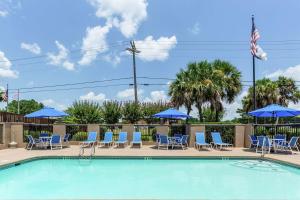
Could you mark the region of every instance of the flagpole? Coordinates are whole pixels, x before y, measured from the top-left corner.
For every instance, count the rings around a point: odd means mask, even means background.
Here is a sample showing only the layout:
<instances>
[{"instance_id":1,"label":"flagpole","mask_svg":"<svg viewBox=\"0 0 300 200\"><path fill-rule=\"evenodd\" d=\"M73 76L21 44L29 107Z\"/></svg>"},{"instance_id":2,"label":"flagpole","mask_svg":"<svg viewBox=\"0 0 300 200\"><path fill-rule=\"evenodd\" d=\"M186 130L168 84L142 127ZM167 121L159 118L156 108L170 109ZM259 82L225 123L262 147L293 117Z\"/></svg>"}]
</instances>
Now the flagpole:
<instances>
[{"instance_id":1,"label":"flagpole","mask_svg":"<svg viewBox=\"0 0 300 200\"><path fill-rule=\"evenodd\" d=\"M20 100L19 96L20 92L19 94L19 89L17 90L18 100L18 114L20 114Z\"/></svg>"},{"instance_id":2,"label":"flagpole","mask_svg":"<svg viewBox=\"0 0 300 200\"><path fill-rule=\"evenodd\" d=\"M252 55L252 59L253 75L253 110L257 109L256 108L256 84L255 69L255 57L256 56ZM254 21L254 15L252 15L252 31L254 27L255 26ZM254 122L256 122L256 117L254 117Z\"/></svg>"},{"instance_id":3,"label":"flagpole","mask_svg":"<svg viewBox=\"0 0 300 200\"><path fill-rule=\"evenodd\" d=\"M6 91L7 95L7 99L6 104L7 102L6 108L6 112L8 112L8 108L9 98L8 85L7 83Z\"/></svg>"}]
</instances>

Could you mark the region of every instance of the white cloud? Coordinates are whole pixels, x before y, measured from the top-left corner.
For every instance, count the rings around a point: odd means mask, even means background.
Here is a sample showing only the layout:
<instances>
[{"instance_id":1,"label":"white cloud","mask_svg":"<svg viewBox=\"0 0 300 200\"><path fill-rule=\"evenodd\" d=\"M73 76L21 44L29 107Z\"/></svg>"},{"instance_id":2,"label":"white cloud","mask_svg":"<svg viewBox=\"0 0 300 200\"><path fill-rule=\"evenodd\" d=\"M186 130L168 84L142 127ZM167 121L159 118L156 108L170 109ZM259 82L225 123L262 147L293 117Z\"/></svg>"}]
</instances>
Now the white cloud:
<instances>
[{"instance_id":1,"label":"white cloud","mask_svg":"<svg viewBox=\"0 0 300 200\"><path fill-rule=\"evenodd\" d=\"M59 103L52 99L44 99L46 100L42 100L41 103L43 103L45 106L52 107L59 110L66 110L67 108L67 106L63 104Z\"/></svg>"},{"instance_id":2,"label":"white cloud","mask_svg":"<svg viewBox=\"0 0 300 200\"><path fill-rule=\"evenodd\" d=\"M78 63L81 65L86 65L90 64L93 60L95 60L98 54L107 51L108 47L106 41L106 37L111 27L112 26L107 25L102 27L101 26L97 26L90 28L89 26L86 31L86 35L83 39L82 47L81 47L83 55L81 59Z\"/></svg>"},{"instance_id":3,"label":"white cloud","mask_svg":"<svg viewBox=\"0 0 300 200\"><path fill-rule=\"evenodd\" d=\"M4 10L0 10L0 17L5 17L9 14L8 11Z\"/></svg>"},{"instance_id":4,"label":"white cloud","mask_svg":"<svg viewBox=\"0 0 300 200\"><path fill-rule=\"evenodd\" d=\"M106 62L112 63L114 66L118 65L121 61L121 60L120 56L112 54L106 54L108 55L104 55L103 58Z\"/></svg>"},{"instance_id":5,"label":"white cloud","mask_svg":"<svg viewBox=\"0 0 300 200\"><path fill-rule=\"evenodd\" d=\"M162 61L168 58L169 54L169 51L175 47L177 43L176 35L168 38L169 37L160 37L159 39L155 40L154 41L153 36L149 36L142 40L135 41L136 48L141 51L137 56L141 59L146 61L150 61L157 60Z\"/></svg>"},{"instance_id":6,"label":"white cloud","mask_svg":"<svg viewBox=\"0 0 300 200\"><path fill-rule=\"evenodd\" d=\"M195 35L198 35L200 32L200 25L197 21L193 26L194 27L189 28L188 31Z\"/></svg>"},{"instance_id":7,"label":"white cloud","mask_svg":"<svg viewBox=\"0 0 300 200\"><path fill-rule=\"evenodd\" d=\"M242 108L242 99L246 96L248 92L247 90L243 90L240 95L237 96L234 102L230 104L226 103L224 103L225 113L223 119L226 120L230 120L236 117L237 117L241 116L237 113L237 109L240 108Z\"/></svg>"},{"instance_id":8,"label":"white cloud","mask_svg":"<svg viewBox=\"0 0 300 200\"><path fill-rule=\"evenodd\" d=\"M152 102L163 101L167 101L168 99L167 95L166 95L165 91L161 90L157 91L151 91L150 93L150 97L147 97L143 100L146 102Z\"/></svg>"},{"instance_id":9,"label":"white cloud","mask_svg":"<svg viewBox=\"0 0 300 200\"><path fill-rule=\"evenodd\" d=\"M0 51L0 77L15 78L17 78L19 73L16 71L11 69L12 64L9 59L5 56L4 52Z\"/></svg>"},{"instance_id":10,"label":"white cloud","mask_svg":"<svg viewBox=\"0 0 300 200\"><path fill-rule=\"evenodd\" d=\"M80 96L79 100L80 99L81 100L96 101L102 101L106 100L106 95L102 93L99 93L97 96L94 92L90 92L85 95Z\"/></svg>"},{"instance_id":11,"label":"white cloud","mask_svg":"<svg viewBox=\"0 0 300 200\"><path fill-rule=\"evenodd\" d=\"M27 43L22 42L21 44L21 48L29 51L34 54L38 54L37 55L41 53L41 49L37 43L31 43L33 44Z\"/></svg>"},{"instance_id":12,"label":"white cloud","mask_svg":"<svg viewBox=\"0 0 300 200\"><path fill-rule=\"evenodd\" d=\"M128 89L126 89L118 92L117 95L118 98L123 99L133 100L134 98L134 89L132 88ZM141 96L144 92L144 90L140 89L139 88L137 92L140 99Z\"/></svg>"},{"instance_id":13,"label":"white cloud","mask_svg":"<svg viewBox=\"0 0 300 200\"><path fill-rule=\"evenodd\" d=\"M121 33L128 38L133 36L137 31L142 21L146 20L147 14L147 4L148 6L147 0L87 0L91 5L96 8L96 16L100 18L105 18L106 22L120 29Z\"/></svg>"},{"instance_id":14,"label":"white cloud","mask_svg":"<svg viewBox=\"0 0 300 200\"><path fill-rule=\"evenodd\" d=\"M289 67L285 69L280 69L266 76L269 78L276 78L280 76L284 76L292 78L295 80L299 80L300 74L300 64L292 67Z\"/></svg>"},{"instance_id":15,"label":"white cloud","mask_svg":"<svg viewBox=\"0 0 300 200\"><path fill-rule=\"evenodd\" d=\"M69 50L63 46L64 45L57 41L55 41L55 43L59 51L57 54L49 53L48 54L49 64L59 66L61 66L68 70L74 70L75 68L74 63L70 62L68 59Z\"/></svg>"}]
</instances>

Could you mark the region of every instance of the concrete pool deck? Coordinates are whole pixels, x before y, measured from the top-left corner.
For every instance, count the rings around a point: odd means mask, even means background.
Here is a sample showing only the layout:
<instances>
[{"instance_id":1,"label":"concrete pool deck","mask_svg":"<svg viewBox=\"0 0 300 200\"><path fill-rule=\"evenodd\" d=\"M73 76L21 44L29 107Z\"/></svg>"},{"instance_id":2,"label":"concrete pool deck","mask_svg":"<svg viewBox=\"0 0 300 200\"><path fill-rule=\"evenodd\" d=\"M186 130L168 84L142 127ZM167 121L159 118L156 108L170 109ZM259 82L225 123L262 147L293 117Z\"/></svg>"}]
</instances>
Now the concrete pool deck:
<instances>
[{"instance_id":1,"label":"concrete pool deck","mask_svg":"<svg viewBox=\"0 0 300 200\"><path fill-rule=\"evenodd\" d=\"M189 148L185 150L178 149L174 150L166 150L162 149L158 150L153 145L149 146L144 145L142 148L132 148L128 147L122 148L97 148L94 156L105 157L196 157L203 158L208 157L212 157L247 158L260 158L261 154L256 153L246 148L230 148L230 150L216 150L212 149L208 150L197 150L193 148ZM25 160L44 157L54 157L58 156L65 157L78 157L80 147L77 145L72 145L72 146L58 150L51 150L47 149L35 150L35 149L30 151L23 148L10 149L6 149L0 150L0 166L4 166L13 163L19 162ZM294 165L300 168L300 152L293 152L293 154L280 153L272 154L266 154L265 158L283 162L289 164ZM90 151L89 149L86 149L85 155L89 155Z\"/></svg>"}]
</instances>

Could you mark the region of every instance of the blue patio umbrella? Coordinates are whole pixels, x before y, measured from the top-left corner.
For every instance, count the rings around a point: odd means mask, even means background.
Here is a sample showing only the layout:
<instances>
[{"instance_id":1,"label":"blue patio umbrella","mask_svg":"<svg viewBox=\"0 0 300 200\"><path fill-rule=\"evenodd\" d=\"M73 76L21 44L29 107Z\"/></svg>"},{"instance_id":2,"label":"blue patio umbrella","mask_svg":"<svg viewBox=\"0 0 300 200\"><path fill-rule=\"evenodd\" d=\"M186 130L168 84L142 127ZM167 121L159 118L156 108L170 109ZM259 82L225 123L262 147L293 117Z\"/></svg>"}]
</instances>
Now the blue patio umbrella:
<instances>
[{"instance_id":1,"label":"blue patio umbrella","mask_svg":"<svg viewBox=\"0 0 300 200\"><path fill-rule=\"evenodd\" d=\"M59 117L63 117L68 116L68 114L62 111L59 111L53 108L49 107L45 107L39 110L26 115L25 116L25 117L30 118L44 118Z\"/></svg>"},{"instance_id":2,"label":"blue patio umbrella","mask_svg":"<svg viewBox=\"0 0 300 200\"><path fill-rule=\"evenodd\" d=\"M164 111L158 113L154 115L153 116L153 117L160 118L175 119L187 118L191 118L190 116L177 110L173 108L169 108L171 109L168 109Z\"/></svg>"},{"instance_id":3,"label":"blue patio umbrella","mask_svg":"<svg viewBox=\"0 0 300 200\"><path fill-rule=\"evenodd\" d=\"M300 111L298 110L293 109L281 106L277 104L273 104L266 106L266 107L249 112L248 114L255 117L271 117L275 118L284 117L293 117L299 115L300 115Z\"/></svg>"}]
</instances>

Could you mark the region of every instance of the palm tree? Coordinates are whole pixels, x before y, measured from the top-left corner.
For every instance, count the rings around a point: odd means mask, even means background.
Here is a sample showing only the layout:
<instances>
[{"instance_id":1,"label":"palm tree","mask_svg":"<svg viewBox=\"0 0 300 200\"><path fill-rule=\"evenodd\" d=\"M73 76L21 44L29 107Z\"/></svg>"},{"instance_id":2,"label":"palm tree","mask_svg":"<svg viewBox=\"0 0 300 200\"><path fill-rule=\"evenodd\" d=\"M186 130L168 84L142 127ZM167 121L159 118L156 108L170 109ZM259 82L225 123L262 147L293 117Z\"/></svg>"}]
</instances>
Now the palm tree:
<instances>
[{"instance_id":1,"label":"palm tree","mask_svg":"<svg viewBox=\"0 0 300 200\"><path fill-rule=\"evenodd\" d=\"M257 108L260 108L270 104L275 103L285 106L287 106L291 102L296 103L299 101L300 97L300 92L297 87L294 80L289 78L283 77L279 77L277 81L273 81L270 79L266 78L256 81L256 102ZM253 87L250 87L247 94L242 101L243 106L243 110L246 112L253 110L253 104L254 106L253 97Z\"/></svg>"}]
</instances>

